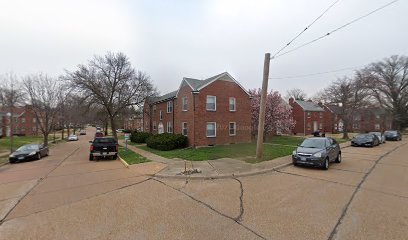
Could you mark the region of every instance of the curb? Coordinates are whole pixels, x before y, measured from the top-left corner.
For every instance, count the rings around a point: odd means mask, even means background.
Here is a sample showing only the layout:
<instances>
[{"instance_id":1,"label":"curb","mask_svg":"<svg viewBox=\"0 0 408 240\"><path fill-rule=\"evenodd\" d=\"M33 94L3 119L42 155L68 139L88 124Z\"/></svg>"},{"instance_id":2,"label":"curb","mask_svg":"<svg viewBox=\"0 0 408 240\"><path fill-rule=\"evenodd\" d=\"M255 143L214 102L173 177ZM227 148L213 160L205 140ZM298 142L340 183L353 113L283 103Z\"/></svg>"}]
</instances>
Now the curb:
<instances>
[{"instance_id":1,"label":"curb","mask_svg":"<svg viewBox=\"0 0 408 240\"><path fill-rule=\"evenodd\" d=\"M129 168L129 164L124 160L119 156L121 155L118 155L118 157L121 163L127 168Z\"/></svg>"},{"instance_id":2,"label":"curb","mask_svg":"<svg viewBox=\"0 0 408 240\"><path fill-rule=\"evenodd\" d=\"M192 179L202 180L223 179L227 179L241 177L247 177L251 176L258 175L274 171L292 165L292 162L288 162L271 168L258 171L238 174L229 174L210 176L202 176L182 175L166 175L156 174L152 175L153 177L165 179L187 179L185 178Z\"/></svg>"}]
</instances>

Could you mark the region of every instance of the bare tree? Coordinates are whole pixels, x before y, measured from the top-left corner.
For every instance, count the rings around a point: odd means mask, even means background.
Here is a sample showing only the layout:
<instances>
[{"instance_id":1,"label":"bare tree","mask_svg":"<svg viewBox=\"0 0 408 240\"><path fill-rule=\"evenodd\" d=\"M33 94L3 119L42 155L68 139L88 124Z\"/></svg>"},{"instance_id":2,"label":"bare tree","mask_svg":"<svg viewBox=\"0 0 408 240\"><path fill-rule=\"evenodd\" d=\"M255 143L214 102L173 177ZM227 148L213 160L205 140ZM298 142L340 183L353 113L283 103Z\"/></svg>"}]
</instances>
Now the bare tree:
<instances>
[{"instance_id":1,"label":"bare tree","mask_svg":"<svg viewBox=\"0 0 408 240\"><path fill-rule=\"evenodd\" d=\"M114 137L117 139L115 118L127 107L142 104L147 96L152 95L155 91L149 77L144 73L140 71L136 71L132 66L128 58L122 53L107 53L104 57L96 56L86 65L79 65L77 70L73 72L67 72L65 78L70 82L72 87L78 90L90 103L102 106L108 116Z\"/></svg>"},{"instance_id":2,"label":"bare tree","mask_svg":"<svg viewBox=\"0 0 408 240\"><path fill-rule=\"evenodd\" d=\"M397 129L401 129L408 126L408 56L402 56L394 55L379 62L373 63L357 73L364 79L371 90L373 95L384 109L391 113L393 120L393 128Z\"/></svg>"},{"instance_id":3,"label":"bare tree","mask_svg":"<svg viewBox=\"0 0 408 240\"><path fill-rule=\"evenodd\" d=\"M23 82L31 104L32 105L34 114L41 131L43 135L45 145L48 145L48 137L56 123L59 116L59 110L58 105L60 101L62 89L60 82L55 79L43 74L35 74L37 75L26 76Z\"/></svg>"},{"instance_id":4,"label":"bare tree","mask_svg":"<svg viewBox=\"0 0 408 240\"><path fill-rule=\"evenodd\" d=\"M8 73L3 76L0 76L0 102L2 106L7 110L10 116L10 123L9 121L10 132L11 152L13 151L12 147L13 143L14 127L14 123L13 119L14 115L14 107L18 104L23 103L25 98L25 94L22 88L22 86L16 75L12 73Z\"/></svg>"},{"instance_id":5,"label":"bare tree","mask_svg":"<svg viewBox=\"0 0 408 240\"><path fill-rule=\"evenodd\" d=\"M325 89L322 93L322 99L324 99L326 103L333 104L337 104L340 108L340 116L343 121L344 125L343 132L343 138L348 139L349 126L352 121L354 115L357 110L363 107L368 105L369 92L366 87L365 83L358 75L353 79L346 77L335 81Z\"/></svg>"},{"instance_id":6,"label":"bare tree","mask_svg":"<svg viewBox=\"0 0 408 240\"><path fill-rule=\"evenodd\" d=\"M287 99L292 98L294 98L296 100L300 100L304 101L307 97L307 95L302 89L296 88L292 88L294 89L291 89L287 91L287 96L286 94Z\"/></svg>"}]
</instances>

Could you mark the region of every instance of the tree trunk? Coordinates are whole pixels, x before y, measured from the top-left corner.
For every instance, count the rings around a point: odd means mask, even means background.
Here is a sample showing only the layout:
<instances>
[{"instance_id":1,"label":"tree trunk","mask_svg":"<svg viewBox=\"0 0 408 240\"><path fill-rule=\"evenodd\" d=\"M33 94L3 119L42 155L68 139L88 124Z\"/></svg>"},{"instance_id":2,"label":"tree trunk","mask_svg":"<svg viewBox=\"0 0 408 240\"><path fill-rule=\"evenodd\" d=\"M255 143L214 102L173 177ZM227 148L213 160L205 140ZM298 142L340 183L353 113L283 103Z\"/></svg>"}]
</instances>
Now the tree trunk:
<instances>
[{"instance_id":1,"label":"tree trunk","mask_svg":"<svg viewBox=\"0 0 408 240\"><path fill-rule=\"evenodd\" d=\"M105 136L108 135L108 121L106 118L105 121L104 128Z\"/></svg>"},{"instance_id":2,"label":"tree trunk","mask_svg":"<svg viewBox=\"0 0 408 240\"><path fill-rule=\"evenodd\" d=\"M344 121L344 123L343 134L342 139L349 139L348 132L348 125L349 125L348 121Z\"/></svg>"},{"instance_id":3,"label":"tree trunk","mask_svg":"<svg viewBox=\"0 0 408 240\"><path fill-rule=\"evenodd\" d=\"M45 133L44 131L43 136L43 141L45 146L48 146L49 141L48 143L48 137L49 133L47 132Z\"/></svg>"},{"instance_id":4,"label":"tree trunk","mask_svg":"<svg viewBox=\"0 0 408 240\"><path fill-rule=\"evenodd\" d=\"M115 120L113 116L110 116L111 129L114 137L117 141L118 140L117 133L116 131Z\"/></svg>"}]
</instances>

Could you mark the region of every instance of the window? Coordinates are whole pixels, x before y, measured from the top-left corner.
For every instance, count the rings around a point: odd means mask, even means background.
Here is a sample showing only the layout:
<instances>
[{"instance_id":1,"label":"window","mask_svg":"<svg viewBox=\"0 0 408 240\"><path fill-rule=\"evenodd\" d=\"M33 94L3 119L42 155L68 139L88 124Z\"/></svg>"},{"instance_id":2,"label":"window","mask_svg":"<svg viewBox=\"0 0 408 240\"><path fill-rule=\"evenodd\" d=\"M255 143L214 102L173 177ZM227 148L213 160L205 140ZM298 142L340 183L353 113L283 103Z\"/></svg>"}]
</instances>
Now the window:
<instances>
[{"instance_id":1,"label":"window","mask_svg":"<svg viewBox=\"0 0 408 240\"><path fill-rule=\"evenodd\" d=\"M380 124L376 123L378 124L375 124L375 130L379 130L380 128Z\"/></svg>"},{"instance_id":2,"label":"window","mask_svg":"<svg viewBox=\"0 0 408 240\"><path fill-rule=\"evenodd\" d=\"M163 118L162 110L160 110L159 115L159 119L162 120Z\"/></svg>"},{"instance_id":3,"label":"window","mask_svg":"<svg viewBox=\"0 0 408 240\"><path fill-rule=\"evenodd\" d=\"M323 113L321 111L319 114L320 119L321 118L323 118Z\"/></svg>"},{"instance_id":4,"label":"window","mask_svg":"<svg viewBox=\"0 0 408 240\"><path fill-rule=\"evenodd\" d=\"M216 137L216 123L214 122L208 122L207 125L207 137Z\"/></svg>"},{"instance_id":5,"label":"window","mask_svg":"<svg viewBox=\"0 0 408 240\"><path fill-rule=\"evenodd\" d=\"M323 129L323 124L321 123L319 123L319 129Z\"/></svg>"},{"instance_id":6,"label":"window","mask_svg":"<svg viewBox=\"0 0 408 240\"><path fill-rule=\"evenodd\" d=\"M207 98L206 107L207 111L216 111L216 96L207 96Z\"/></svg>"},{"instance_id":7,"label":"window","mask_svg":"<svg viewBox=\"0 0 408 240\"><path fill-rule=\"evenodd\" d=\"M182 134L185 136L189 135L188 134L188 127L187 122L183 122L182 125Z\"/></svg>"},{"instance_id":8,"label":"window","mask_svg":"<svg viewBox=\"0 0 408 240\"><path fill-rule=\"evenodd\" d=\"M360 127L359 123L353 123L353 129L359 129Z\"/></svg>"},{"instance_id":9,"label":"window","mask_svg":"<svg viewBox=\"0 0 408 240\"><path fill-rule=\"evenodd\" d=\"M230 122L229 125L229 135L231 136L235 136L236 134L236 122Z\"/></svg>"},{"instance_id":10,"label":"window","mask_svg":"<svg viewBox=\"0 0 408 240\"><path fill-rule=\"evenodd\" d=\"M376 114L376 119L380 119L380 115Z\"/></svg>"},{"instance_id":11,"label":"window","mask_svg":"<svg viewBox=\"0 0 408 240\"><path fill-rule=\"evenodd\" d=\"M310 118L311 116L311 112L307 112L307 117Z\"/></svg>"},{"instance_id":12,"label":"window","mask_svg":"<svg viewBox=\"0 0 408 240\"><path fill-rule=\"evenodd\" d=\"M153 130L156 130L156 121L153 121Z\"/></svg>"},{"instance_id":13,"label":"window","mask_svg":"<svg viewBox=\"0 0 408 240\"><path fill-rule=\"evenodd\" d=\"M23 118L21 118L21 122L24 123L26 122L26 120L23 116Z\"/></svg>"},{"instance_id":14,"label":"window","mask_svg":"<svg viewBox=\"0 0 408 240\"><path fill-rule=\"evenodd\" d=\"M173 131L172 122L167 122L167 132L169 133L173 133Z\"/></svg>"},{"instance_id":15,"label":"window","mask_svg":"<svg viewBox=\"0 0 408 240\"><path fill-rule=\"evenodd\" d=\"M234 97L230 97L229 100L229 111L236 111L236 98Z\"/></svg>"},{"instance_id":16,"label":"window","mask_svg":"<svg viewBox=\"0 0 408 240\"><path fill-rule=\"evenodd\" d=\"M311 130L309 129L311 129L311 123L309 121L307 124L307 129Z\"/></svg>"},{"instance_id":17,"label":"window","mask_svg":"<svg viewBox=\"0 0 408 240\"><path fill-rule=\"evenodd\" d=\"M182 111L187 111L187 97L183 97L182 100Z\"/></svg>"},{"instance_id":18,"label":"window","mask_svg":"<svg viewBox=\"0 0 408 240\"><path fill-rule=\"evenodd\" d=\"M167 113L171 113L173 109L173 102L172 101L168 101L167 104Z\"/></svg>"}]
</instances>

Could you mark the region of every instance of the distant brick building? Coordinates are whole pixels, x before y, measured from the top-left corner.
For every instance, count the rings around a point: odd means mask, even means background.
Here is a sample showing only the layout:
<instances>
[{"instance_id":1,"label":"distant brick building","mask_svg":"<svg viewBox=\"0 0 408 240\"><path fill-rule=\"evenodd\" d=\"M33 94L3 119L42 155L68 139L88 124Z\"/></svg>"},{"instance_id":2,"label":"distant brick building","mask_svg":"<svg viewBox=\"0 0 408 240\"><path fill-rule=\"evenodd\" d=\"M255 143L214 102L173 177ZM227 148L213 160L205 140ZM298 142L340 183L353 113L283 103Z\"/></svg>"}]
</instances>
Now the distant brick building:
<instances>
[{"instance_id":1,"label":"distant brick building","mask_svg":"<svg viewBox=\"0 0 408 240\"><path fill-rule=\"evenodd\" d=\"M125 120L124 121L123 125L124 129L129 130L143 131L143 115L141 114L139 115L135 115Z\"/></svg>"},{"instance_id":2,"label":"distant brick building","mask_svg":"<svg viewBox=\"0 0 408 240\"><path fill-rule=\"evenodd\" d=\"M4 107L0 107L0 136L10 136L11 132L10 125L11 118L13 122L13 135L20 135L33 136L41 134L39 123L38 123L32 108L29 104L24 106L17 106L13 108L13 117L10 116L10 109Z\"/></svg>"},{"instance_id":3,"label":"distant brick building","mask_svg":"<svg viewBox=\"0 0 408 240\"><path fill-rule=\"evenodd\" d=\"M325 113L325 109L320 105L311 101L307 101L295 100L292 98L289 99L289 104L292 108L292 116L296 123L292 133L296 134L309 135L316 131L325 131L324 125L325 121L324 117Z\"/></svg>"},{"instance_id":4,"label":"distant brick building","mask_svg":"<svg viewBox=\"0 0 408 240\"><path fill-rule=\"evenodd\" d=\"M367 107L369 108L360 109L353 117L350 128L354 132L362 132L381 131L390 130L392 127L392 119L388 113L384 109L377 107Z\"/></svg>"},{"instance_id":5,"label":"distant brick building","mask_svg":"<svg viewBox=\"0 0 408 240\"><path fill-rule=\"evenodd\" d=\"M178 90L169 93L159 97L147 99L144 106L143 115L143 127L144 131L154 133L180 133L187 136L189 141L189 146L203 146L247 142L251 142L251 111L250 96L246 90L229 74L226 72L204 80L188 78L183 79Z\"/></svg>"}]
</instances>

